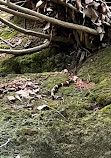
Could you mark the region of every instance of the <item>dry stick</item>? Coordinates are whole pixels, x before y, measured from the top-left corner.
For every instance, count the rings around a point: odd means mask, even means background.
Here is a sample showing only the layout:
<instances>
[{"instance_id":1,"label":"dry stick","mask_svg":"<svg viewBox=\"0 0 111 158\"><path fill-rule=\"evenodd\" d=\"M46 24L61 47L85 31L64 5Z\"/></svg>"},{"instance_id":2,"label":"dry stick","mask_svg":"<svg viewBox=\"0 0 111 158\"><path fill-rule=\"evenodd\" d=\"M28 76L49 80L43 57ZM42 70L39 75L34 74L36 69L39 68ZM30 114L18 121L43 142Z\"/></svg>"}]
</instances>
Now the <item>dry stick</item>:
<instances>
[{"instance_id":1,"label":"dry stick","mask_svg":"<svg viewBox=\"0 0 111 158\"><path fill-rule=\"evenodd\" d=\"M21 1L15 2L16 5L19 4L27 2L27 0L23 1Z\"/></svg>"},{"instance_id":2,"label":"dry stick","mask_svg":"<svg viewBox=\"0 0 111 158\"><path fill-rule=\"evenodd\" d=\"M37 46L32 48L20 50L14 50L4 49L0 49L0 54L4 53L9 54L19 55L24 54L28 54L33 53L39 51L48 47L50 43L48 40L47 42L39 46Z\"/></svg>"},{"instance_id":3,"label":"dry stick","mask_svg":"<svg viewBox=\"0 0 111 158\"><path fill-rule=\"evenodd\" d=\"M7 145L11 139L9 137L7 141L7 142L1 145L0 146L1 149L2 147Z\"/></svg>"},{"instance_id":4,"label":"dry stick","mask_svg":"<svg viewBox=\"0 0 111 158\"><path fill-rule=\"evenodd\" d=\"M0 21L5 24L9 26L10 27L14 28L16 30L25 34L28 34L29 35L38 37L47 39L51 40L50 39L53 41L57 41L60 42L69 43L73 44L73 40L71 39L69 39L65 37L56 36L51 38L51 36L49 35L34 31L25 29L14 24L13 24L10 22L1 17L0 16Z\"/></svg>"},{"instance_id":5,"label":"dry stick","mask_svg":"<svg viewBox=\"0 0 111 158\"><path fill-rule=\"evenodd\" d=\"M5 18L0 17L0 21L5 24L8 25L8 26L13 28L20 32L30 35L34 36L38 36L38 37L50 39L50 36L42 33L36 32L31 30L27 30L18 26L14 24L13 24L7 20L3 19Z\"/></svg>"},{"instance_id":6,"label":"dry stick","mask_svg":"<svg viewBox=\"0 0 111 158\"><path fill-rule=\"evenodd\" d=\"M13 45L9 42L5 40L0 37L0 41L1 40L5 43L12 47L13 49Z\"/></svg>"},{"instance_id":7,"label":"dry stick","mask_svg":"<svg viewBox=\"0 0 111 158\"><path fill-rule=\"evenodd\" d=\"M37 17L23 13L13 10L3 6L0 6L0 10L7 12L14 15L19 16L23 18L30 19L36 21L43 22L43 20Z\"/></svg>"},{"instance_id":8,"label":"dry stick","mask_svg":"<svg viewBox=\"0 0 111 158\"><path fill-rule=\"evenodd\" d=\"M57 25L61 25L60 26L72 29L83 31L94 35L98 35L97 31L88 27L84 26L83 26L76 24L71 23L62 21L51 17L49 17L40 13L36 12L26 8L18 6L10 2L11 3L7 3L5 2L0 0L0 4L5 5L12 9L18 10L24 13L32 15L42 19L50 22Z\"/></svg>"}]
</instances>

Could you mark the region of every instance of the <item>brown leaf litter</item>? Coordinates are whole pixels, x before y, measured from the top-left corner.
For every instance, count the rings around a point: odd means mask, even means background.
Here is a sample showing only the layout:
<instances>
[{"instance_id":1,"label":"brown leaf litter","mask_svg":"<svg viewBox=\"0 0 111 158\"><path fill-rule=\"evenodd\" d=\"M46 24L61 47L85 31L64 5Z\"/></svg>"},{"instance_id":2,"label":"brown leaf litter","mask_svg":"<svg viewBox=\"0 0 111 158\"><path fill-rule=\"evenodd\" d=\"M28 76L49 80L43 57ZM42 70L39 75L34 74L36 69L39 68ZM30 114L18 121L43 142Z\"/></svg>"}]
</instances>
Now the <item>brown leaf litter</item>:
<instances>
[{"instance_id":1,"label":"brown leaf litter","mask_svg":"<svg viewBox=\"0 0 111 158\"><path fill-rule=\"evenodd\" d=\"M14 80L9 83L5 83L0 85L0 93L1 95L6 93L9 92L15 92L15 95L13 96L7 96L7 97L10 102L14 102L17 98L19 101L23 101L21 100L24 99L24 98L30 100L30 101L36 99L41 99L42 97L42 95L38 94L40 91L40 86L38 82L37 84L37 82L30 79L25 78L22 78Z\"/></svg>"}]
</instances>

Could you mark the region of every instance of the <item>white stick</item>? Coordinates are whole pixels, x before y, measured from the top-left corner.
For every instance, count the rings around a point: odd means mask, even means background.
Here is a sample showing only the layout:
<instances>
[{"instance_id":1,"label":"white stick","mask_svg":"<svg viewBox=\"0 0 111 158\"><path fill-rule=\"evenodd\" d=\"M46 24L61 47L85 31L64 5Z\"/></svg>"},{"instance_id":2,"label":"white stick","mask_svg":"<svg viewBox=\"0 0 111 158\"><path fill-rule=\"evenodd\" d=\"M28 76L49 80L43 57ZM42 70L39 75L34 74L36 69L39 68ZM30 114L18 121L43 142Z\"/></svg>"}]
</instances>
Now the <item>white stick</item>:
<instances>
[{"instance_id":1,"label":"white stick","mask_svg":"<svg viewBox=\"0 0 111 158\"><path fill-rule=\"evenodd\" d=\"M7 141L7 142L1 145L0 148L2 148L2 147L7 145L11 139L9 137Z\"/></svg>"}]
</instances>

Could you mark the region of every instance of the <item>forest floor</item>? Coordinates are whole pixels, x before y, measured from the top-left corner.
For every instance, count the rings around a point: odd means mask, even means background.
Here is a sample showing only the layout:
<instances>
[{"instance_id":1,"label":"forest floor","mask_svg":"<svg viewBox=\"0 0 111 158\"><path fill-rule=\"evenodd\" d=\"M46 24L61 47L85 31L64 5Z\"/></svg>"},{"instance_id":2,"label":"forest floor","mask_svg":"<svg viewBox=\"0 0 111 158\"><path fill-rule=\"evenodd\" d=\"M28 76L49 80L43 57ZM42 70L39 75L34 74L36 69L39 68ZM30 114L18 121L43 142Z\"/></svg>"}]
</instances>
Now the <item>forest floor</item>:
<instances>
[{"instance_id":1,"label":"forest floor","mask_svg":"<svg viewBox=\"0 0 111 158\"><path fill-rule=\"evenodd\" d=\"M17 99L17 98L10 100L8 96L14 96L17 94L9 87L0 97L0 158L16 158L17 156L21 158L90 158L111 158L111 86L111 48L106 48L106 49L99 51L86 60L81 67L77 75L84 80L90 79L95 85L91 90L79 90L75 88L75 84L73 83L68 87L61 87L56 95L64 97L63 99L57 100L51 100L50 91L54 85L66 81L69 77L61 71L55 71L64 69L66 65L68 65L71 60L69 54L65 54L63 59L61 58L62 54L58 52L54 58L55 51L50 49L31 55L27 55L19 57L14 57L10 55L1 57L0 62L0 81L1 85L13 85L13 82L24 81L28 82L29 86L33 82L37 86L38 90L36 99L32 100L28 98L25 92L25 97ZM1 30L1 36L4 40L5 31ZM41 106L45 106L45 108L40 109ZM52 70L57 72L45 72L50 71ZM10 36L13 31L8 35ZM15 32L14 35L18 35ZM33 72L35 67L35 73Z\"/></svg>"}]
</instances>

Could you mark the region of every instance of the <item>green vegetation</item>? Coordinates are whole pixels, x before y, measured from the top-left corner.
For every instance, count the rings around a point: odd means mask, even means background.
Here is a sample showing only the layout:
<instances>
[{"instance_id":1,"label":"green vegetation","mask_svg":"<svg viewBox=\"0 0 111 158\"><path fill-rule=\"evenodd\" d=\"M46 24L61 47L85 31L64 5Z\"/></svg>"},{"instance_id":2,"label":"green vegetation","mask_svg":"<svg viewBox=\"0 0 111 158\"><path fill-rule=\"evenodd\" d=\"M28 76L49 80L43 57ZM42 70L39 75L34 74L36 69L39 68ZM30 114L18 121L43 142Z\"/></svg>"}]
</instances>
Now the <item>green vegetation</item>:
<instances>
[{"instance_id":1,"label":"green vegetation","mask_svg":"<svg viewBox=\"0 0 111 158\"><path fill-rule=\"evenodd\" d=\"M73 57L66 54L61 53L57 52L54 48L50 49L47 49L43 50L40 52L35 53L30 55L30 54L22 56L16 57L10 57L1 61L0 64L0 72L3 73L35 73L51 71L55 71L59 70L60 71L67 67L67 65L71 62Z\"/></svg>"},{"instance_id":2,"label":"green vegetation","mask_svg":"<svg viewBox=\"0 0 111 158\"><path fill-rule=\"evenodd\" d=\"M93 89L84 91L80 91L76 89L73 83L68 87L64 87L60 88L57 94L59 96L63 96L64 100L52 100L50 96L50 90L54 85L67 80L68 76L67 75L56 71L60 71L68 67L73 60L73 68L76 63L74 61L74 54L72 55L68 54L69 51L63 52L59 49L51 48L53 49L46 49L40 52L35 53L22 56L16 56L8 55L4 58L0 60L0 83L7 83L13 80L17 77L26 77L36 81L41 87L40 94L43 95L43 99L38 99L33 103L29 103L25 98L22 102L18 100L13 103L8 102L7 95L13 95L13 92L7 92L1 100L0 98L0 145L5 143L9 138L11 138L10 142L6 146L1 148L0 153L0 158L11 158L15 157L19 154L23 158L85 158L111 158L111 86L111 48L108 48L100 52L96 53L84 62L81 68L78 73L78 76L86 80L90 78L95 84ZM0 31L3 39L12 38L19 33L11 29L6 28L4 31ZM38 111L37 107L44 104L49 105L49 110ZM20 22L16 18L12 21L17 24ZM23 105L30 105L30 108L23 108ZM26 43L28 39L26 35L23 39ZM1 45L0 48L7 48L6 45Z\"/></svg>"},{"instance_id":3,"label":"green vegetation","mask_svg":"<svg viewBox=\"0 0 111 158\"><path fill-rule=\"evenodd\" d=\"M5 44L0 44L0 49L6 49L10 47Z\"/></svg>"},{"instance_id":4,"label":"green vegetation","mask_svg":"<svg viewBox=\"0 0 111 158\"><path fill-rule=\"evenodd\" d=\"M19 33L13 29L9 29L7 26L4 31L1 33L1 37L4 39L9 39L14 37Z\"/></svg>"},{"instance_id":5,"label":"green vegetation","mask_svg":"<svg viewBox=\"0 0 111 158\"><path fill-rule=\"evenodd\" d=\"M30 77L32 79L37 81L41 86L41 93L44 97L35 101L32 105L32 108L27 109L23 108L16 110L10 107L12 104L7 101L7 95L5 95L0 104L0 124L1 144L5 142L8 138L12 138L8 145L1 150L1 154L5 158L5 157L9 158L18 154L24 158L36 157L41 158L53 158L51 157L60 158L78 158L82 157L101 158L107 158L111 157L111 151L110 153L111 143L111 132L110 134L111 126L111 90L110 55L110 48L102 51L88 59L83 65L78 74L81 78L88 79L89 74L92 80L92 81L96 83L93 89L84 91L80 91L76 89L73 83L68 87L61 87L57 94L59 96L63 96L64 100L51 100L49 92L54 85L58 83L66 80L68 76L62 73L56 72L46 72L38 74L31 74L17 75L11 74L7 76L0 79L1 82L8 82L13 79L17 77ZM42 54L42 58L38 57L41 61L44 55L44 60L48 54L44 54L45 50L41 53L36 53L32 55L26 55L25 58L22 56L17 58L22 59L21 61L22 67L25 62L26 56L29 63L36 62L36 55ZM44 111L38 111L37 107L44 104L48 105L51 109ZM18 107L22 104L26 105L26 102L15 101ZM53 54L55 51L46 50L49 52Z\"/></svg>"}]
</instances>

